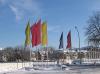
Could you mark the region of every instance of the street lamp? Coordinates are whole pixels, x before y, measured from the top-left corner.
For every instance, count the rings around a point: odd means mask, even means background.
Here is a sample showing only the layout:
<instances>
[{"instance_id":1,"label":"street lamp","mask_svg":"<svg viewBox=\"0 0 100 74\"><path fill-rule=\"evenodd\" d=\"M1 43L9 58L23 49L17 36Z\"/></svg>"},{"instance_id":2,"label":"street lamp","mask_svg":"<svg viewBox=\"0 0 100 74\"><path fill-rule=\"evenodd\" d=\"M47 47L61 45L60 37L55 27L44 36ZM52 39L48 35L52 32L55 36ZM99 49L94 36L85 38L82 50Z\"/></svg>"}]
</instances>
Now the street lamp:
<instances>
[{"instance_id":1,"label":"street lamp","mask_svg":"<svg viewBox=\"0 0 100 74\"><path fill-rule=\"evenodd\" d=\"M79 53L80 63L81 65L81 61L82 57L81 59L80 47L80 37L79 32L77 26L75 26L75 28L78 34L79 42Z\"/></svg>"},{"instance_id":2,"label":"street lamp","mask_svg":"<svg viewBox=\"0 0 100 74\"><path fill-rule=\"evenodd\" d=\"M75 26L75 28L78 34L79 42L79 52L80 50L80 37L79 32L77 26Z\"/></svg>"}]
</instances>

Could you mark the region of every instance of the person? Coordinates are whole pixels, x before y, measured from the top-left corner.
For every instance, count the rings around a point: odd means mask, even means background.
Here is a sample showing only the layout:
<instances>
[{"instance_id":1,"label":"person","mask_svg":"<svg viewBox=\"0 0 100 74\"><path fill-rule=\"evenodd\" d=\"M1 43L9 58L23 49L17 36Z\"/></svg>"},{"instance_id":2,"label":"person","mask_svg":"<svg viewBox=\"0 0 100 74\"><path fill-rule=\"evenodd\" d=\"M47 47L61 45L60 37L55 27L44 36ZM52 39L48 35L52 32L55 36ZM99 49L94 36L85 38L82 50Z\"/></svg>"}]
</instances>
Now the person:
<instances>
[{"instance_id":1,"label":"person","mask_svg":"<svg viewBox=\"0 0 100 74\"><path fill-rule=\"evenodd\" d=\"M96 63L97 62L94 62L94 66Z\"/></svg>"}]
</instances>

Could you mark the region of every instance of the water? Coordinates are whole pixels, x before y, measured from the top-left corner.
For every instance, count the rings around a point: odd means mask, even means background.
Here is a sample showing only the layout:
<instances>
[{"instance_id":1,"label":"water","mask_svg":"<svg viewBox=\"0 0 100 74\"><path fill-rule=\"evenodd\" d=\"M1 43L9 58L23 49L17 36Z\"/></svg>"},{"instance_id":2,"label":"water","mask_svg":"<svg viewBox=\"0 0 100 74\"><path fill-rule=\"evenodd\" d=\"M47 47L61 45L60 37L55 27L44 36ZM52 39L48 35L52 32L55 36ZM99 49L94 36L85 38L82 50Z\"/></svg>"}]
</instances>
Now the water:
<instances>
[{"instance_id":1,"label":"water","mask_svg":"<svg viewBox=\"0 0 100 74\"><path fill-rule=\"evenodd\" d=\"M67 70L53 70L49 71L45 70L35 70L29 69L31 70L25 70L25 69L12 72L2 73L0 74L100 74L100 68L90 68L86 69L81 69Z\"/></svg>"}]
</instances>

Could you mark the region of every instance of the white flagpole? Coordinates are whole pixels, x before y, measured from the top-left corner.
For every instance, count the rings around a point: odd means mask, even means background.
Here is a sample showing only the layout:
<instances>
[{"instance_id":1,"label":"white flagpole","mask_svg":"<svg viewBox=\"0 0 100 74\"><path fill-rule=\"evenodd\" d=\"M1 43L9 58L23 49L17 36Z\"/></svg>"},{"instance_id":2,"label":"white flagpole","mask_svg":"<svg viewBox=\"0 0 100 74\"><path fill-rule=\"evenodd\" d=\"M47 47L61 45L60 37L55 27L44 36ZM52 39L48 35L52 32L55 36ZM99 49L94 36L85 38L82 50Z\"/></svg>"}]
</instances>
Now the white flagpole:
<instances>
[{"instance_id":1,"label":"white flagpole","mask_svg":"<svg viewBox=\"0 0 100 74\"><path fill-rule=\"evenodd\" d=\"M38 51L36 46L36 50L37 52L36 56L37 60L36 58L37 62L38 62Z\"/></svg>"},{"instance_id":2,"label":"white flagpole","mask_svg":"<svg viewBox=\"0 0 100 74\"><path fill-rule=\"evenodd\" d=\"M30 45L24 48L28 48L29 50L29 66L31 66L31 50ZM24 65L25 67L25 62Z\"/></svg>"},{"instance_id":3,"label":"white flagpole","mask_svg":"<svg viewBox=\"0 0 100 74\"><path fill-rule=\"evenodd\" d=\"M46 45L47 53L47 68L48 66L48 49Z\"/></svg>"},{"instance_id":4,"label":"white flagpole","mask_svg":"<svg viewBox=\"0 0 100 74\"><path fill-rule=\"evenodd\" d=\"M44 52L43 49L42 49L41 54L42 66L43 67L44 56ZM41 47L42 48L42 44L40 45Z\"/></svg>"},{"instance_id":5,"label":"white flagpole","mask_svg":"<svg viewBox=\"0 0 100 74\"><path fill-rule=\"evenodd\" d=\"M63 65L64 63L64 46L63 48Z\"/></svg>"},{"instance_id":6,"label":"white flagpole","mask_svg":"<svg viewBox=\"0 0 100 74\"><path fill-rule=\"evenodd\" d=\"M39 67L39 58L38 60L39 56L38 57L39 53L38 55L39 50L37 49L37 45L36 47L37 53L37 64Z\"/></svg>"},{"instance_id":7,"label":"white flagpole","mask_svg":"<svg viewBox=\"0 0 100 74\"><path fill-rule=\"evenodd\" d=\"M63 43L63 65L64 63L64 41ZM62 37L62 39L63 39L63 38Z\"/></svg>"},{"instance_id":8,"label":"white flagpole","mask_svg":"<svg viewBox=\"0 0 100 74\"><path fill-rule=\"evenodd\" d=\"M30 67L31 65L31 49L29 45L30 53Z\"/></svg>"}]
</instances>

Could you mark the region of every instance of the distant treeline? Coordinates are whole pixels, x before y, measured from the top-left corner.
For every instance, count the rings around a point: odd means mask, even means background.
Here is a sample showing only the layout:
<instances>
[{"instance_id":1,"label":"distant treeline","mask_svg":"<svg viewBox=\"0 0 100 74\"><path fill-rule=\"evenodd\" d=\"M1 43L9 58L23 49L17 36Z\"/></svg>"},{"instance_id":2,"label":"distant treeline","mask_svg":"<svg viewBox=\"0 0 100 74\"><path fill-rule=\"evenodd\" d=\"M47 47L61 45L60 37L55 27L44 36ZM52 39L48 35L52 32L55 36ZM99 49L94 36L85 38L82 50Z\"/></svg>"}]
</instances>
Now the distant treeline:
<instances>
[{"instance_id":1,"label":"distant treeline","mask_svg":"<svg viewBox=\"0 0 100 74\"><path fill-rule=\"evenodd\" d=\"M15 48L11 47L7 47L2 50L0 50L0 62L9 62L22 61L28 61L29 60L29 56L30 52L29 53L29 48L25 49L27 48L21 47L17 46L19 47L13 47Z\"/></svg>"},{"instance_id":2,"label":"distant treeline","mask_svg":"<svg viewBox=\"0 0 100 74\"><path fill-rule=\"evenodd\" d=\"M7 47L2 50L0 50L0 62L17 62L30 61L30 53L30 48L26 48L22 46L18 46L16 47ZM31 60L32 61L37 61L38 60L39 61L43 59L44 61L47 60L47 51L48 53L48 60L52 60L50 61L55 60L56 60L64 58L63 56L64 56L63 52L61 51L59 51L52 47L47 47L45 48L41 48L34 51L31 51L31 58L35 58L37 60Z\"/></svg>"}]
</instances>

